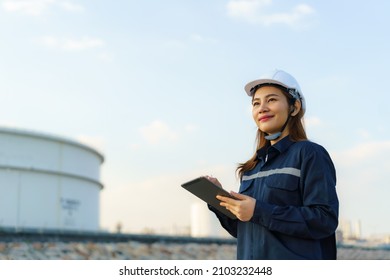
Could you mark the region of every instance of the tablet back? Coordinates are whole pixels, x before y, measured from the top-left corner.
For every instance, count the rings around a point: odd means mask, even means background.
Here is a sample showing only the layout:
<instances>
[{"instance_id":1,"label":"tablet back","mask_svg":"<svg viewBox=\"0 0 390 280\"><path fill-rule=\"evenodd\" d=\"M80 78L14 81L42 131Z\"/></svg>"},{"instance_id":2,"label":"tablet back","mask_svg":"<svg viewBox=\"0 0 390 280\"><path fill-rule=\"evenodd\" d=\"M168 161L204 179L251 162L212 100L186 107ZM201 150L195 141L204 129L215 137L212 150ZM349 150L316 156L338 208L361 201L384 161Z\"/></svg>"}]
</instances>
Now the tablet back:
<instances>
[{"instance_id":1,"label":"tablet back","mask_svg":"<svg viewBox=\"0 0 390 280\"><path fill-rule=\"evenodd\" d=\"M237 219L236 216L224 207L220 206L220 202L216 197L217 195L226 196L235 199L230 193L218 186L213 183L204 177L200 177L180 185L185 189L201 199L215 208L222 213L229 217L233 219Z\"/></svg>"}]
</instances>

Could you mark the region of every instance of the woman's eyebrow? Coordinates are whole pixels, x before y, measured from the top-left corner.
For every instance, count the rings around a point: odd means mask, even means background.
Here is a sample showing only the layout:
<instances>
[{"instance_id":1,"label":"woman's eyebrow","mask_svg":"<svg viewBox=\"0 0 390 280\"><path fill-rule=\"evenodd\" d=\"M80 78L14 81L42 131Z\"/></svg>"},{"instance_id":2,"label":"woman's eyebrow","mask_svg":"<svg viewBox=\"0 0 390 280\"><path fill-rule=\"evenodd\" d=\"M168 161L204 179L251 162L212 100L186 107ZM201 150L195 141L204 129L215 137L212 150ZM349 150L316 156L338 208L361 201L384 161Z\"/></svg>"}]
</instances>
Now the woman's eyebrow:
<instances>
[{"instance_id":1,"label":"woman's eyebrow","mask_svg":"<svg viewBox=\"0 0 390 280\"><path fill-rule=\"evenodd\" d=\"M265 97L265 98L274 97L279 97L279 95L275 93L269 93L271 94L267 94Z\"/></svg>"},{"instance_id":2,"label":"woman's eyebrow","mask_svg":"<svg viewBox=\"0 0 390 280\"><path fill-rule=\"evenodd\" d=\"M267 94L264 98L275 97L279 97L279 95L275 93L269 93L271 94ZM258 101L262 99L258 97L256 97L252 99L252 103L254 101Z\"/></svg>"}]
</instances>

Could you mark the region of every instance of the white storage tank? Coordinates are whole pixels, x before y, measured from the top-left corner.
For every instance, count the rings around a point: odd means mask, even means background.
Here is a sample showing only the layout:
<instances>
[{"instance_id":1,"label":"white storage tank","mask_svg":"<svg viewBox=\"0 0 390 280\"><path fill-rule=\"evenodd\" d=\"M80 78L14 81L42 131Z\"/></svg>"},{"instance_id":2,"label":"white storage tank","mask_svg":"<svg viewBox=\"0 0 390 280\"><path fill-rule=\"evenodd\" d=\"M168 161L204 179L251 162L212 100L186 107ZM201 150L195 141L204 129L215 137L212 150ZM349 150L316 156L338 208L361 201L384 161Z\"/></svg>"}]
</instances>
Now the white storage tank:
<instances>
[{"instance_id":1,"label":"white storage tank","mask_svg":"<svg viewBox=\"0 0 390 280\"><path fill-rule=\"evenodd\" d=\"M214 213L209 210L206 203L202 201L198 201L191 204L191 237L223 237L227 236L227 235L220 225L220 224Z\"/></svg>"},{"instance_id":2,"label":"white storage tank","mask_svg":"<svg viewBox=\"0 0 390 280\"><path fill-rule=\"evenodd\" d=\"M100 191L103 187L100 181L100 167L104 160L103 155L89 146L64 138L25 130L6 128L0 128L0 228L14 228L18 230L26 229L49 230L94 231L99 230L99 213Z\"/></svg>"}]
</instances>

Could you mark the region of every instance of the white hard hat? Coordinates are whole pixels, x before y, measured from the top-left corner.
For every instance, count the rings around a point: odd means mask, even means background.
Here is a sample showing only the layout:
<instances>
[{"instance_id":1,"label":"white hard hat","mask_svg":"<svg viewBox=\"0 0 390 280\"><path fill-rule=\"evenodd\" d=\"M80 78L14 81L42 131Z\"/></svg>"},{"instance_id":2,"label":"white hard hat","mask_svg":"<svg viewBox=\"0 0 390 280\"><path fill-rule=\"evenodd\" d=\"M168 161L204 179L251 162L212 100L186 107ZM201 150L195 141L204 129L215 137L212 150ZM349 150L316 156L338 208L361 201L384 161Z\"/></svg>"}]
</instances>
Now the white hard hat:
<instances>
[{"instance_id":1,"label":"white hard hat","mask_svg":"<svg viewBox=\"0 0 390 280\"><path fill-rule=\"evenodd\" d=\"M303 95L299 85L295 78L288 73L282 70L275 70L268 74L263 76L258 79L248 83L245 87L245 90L250 97L254 94L256 87L267 84L273 85L277 85L281 86L286 89L289 94L294 98L301 102L301 107L304 113L306 110L306 106L305 99Z\"/></svg>"}]
</instances>

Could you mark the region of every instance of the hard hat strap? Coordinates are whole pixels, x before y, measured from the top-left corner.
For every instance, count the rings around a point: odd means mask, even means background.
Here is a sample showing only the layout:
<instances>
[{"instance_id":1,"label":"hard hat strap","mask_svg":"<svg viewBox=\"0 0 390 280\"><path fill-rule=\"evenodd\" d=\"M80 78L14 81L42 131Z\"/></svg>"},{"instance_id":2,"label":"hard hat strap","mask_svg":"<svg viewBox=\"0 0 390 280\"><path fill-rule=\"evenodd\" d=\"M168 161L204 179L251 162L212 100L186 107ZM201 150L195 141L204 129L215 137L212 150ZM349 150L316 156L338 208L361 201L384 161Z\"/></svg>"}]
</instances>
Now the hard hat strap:
<instances>
[{"instance_id":1,"label":"hard hat strap","mask_svg":"<svg viewBox=\"0 0 390 280\"><path fill-rule=\"evenodd\" d=\"M273 134L269 134L265 133L266 134L265 139L268 140L275 140L279 138L282 134L282 133L286 127L291 117L292 112L293 114L294 108L289 114L287 119L286 121L279 132ZM296 100L295 98L292 98L293 101L290 102L292 102ZM293 105L292 103L291 105Z\"/></svg>"}]
</instances>

